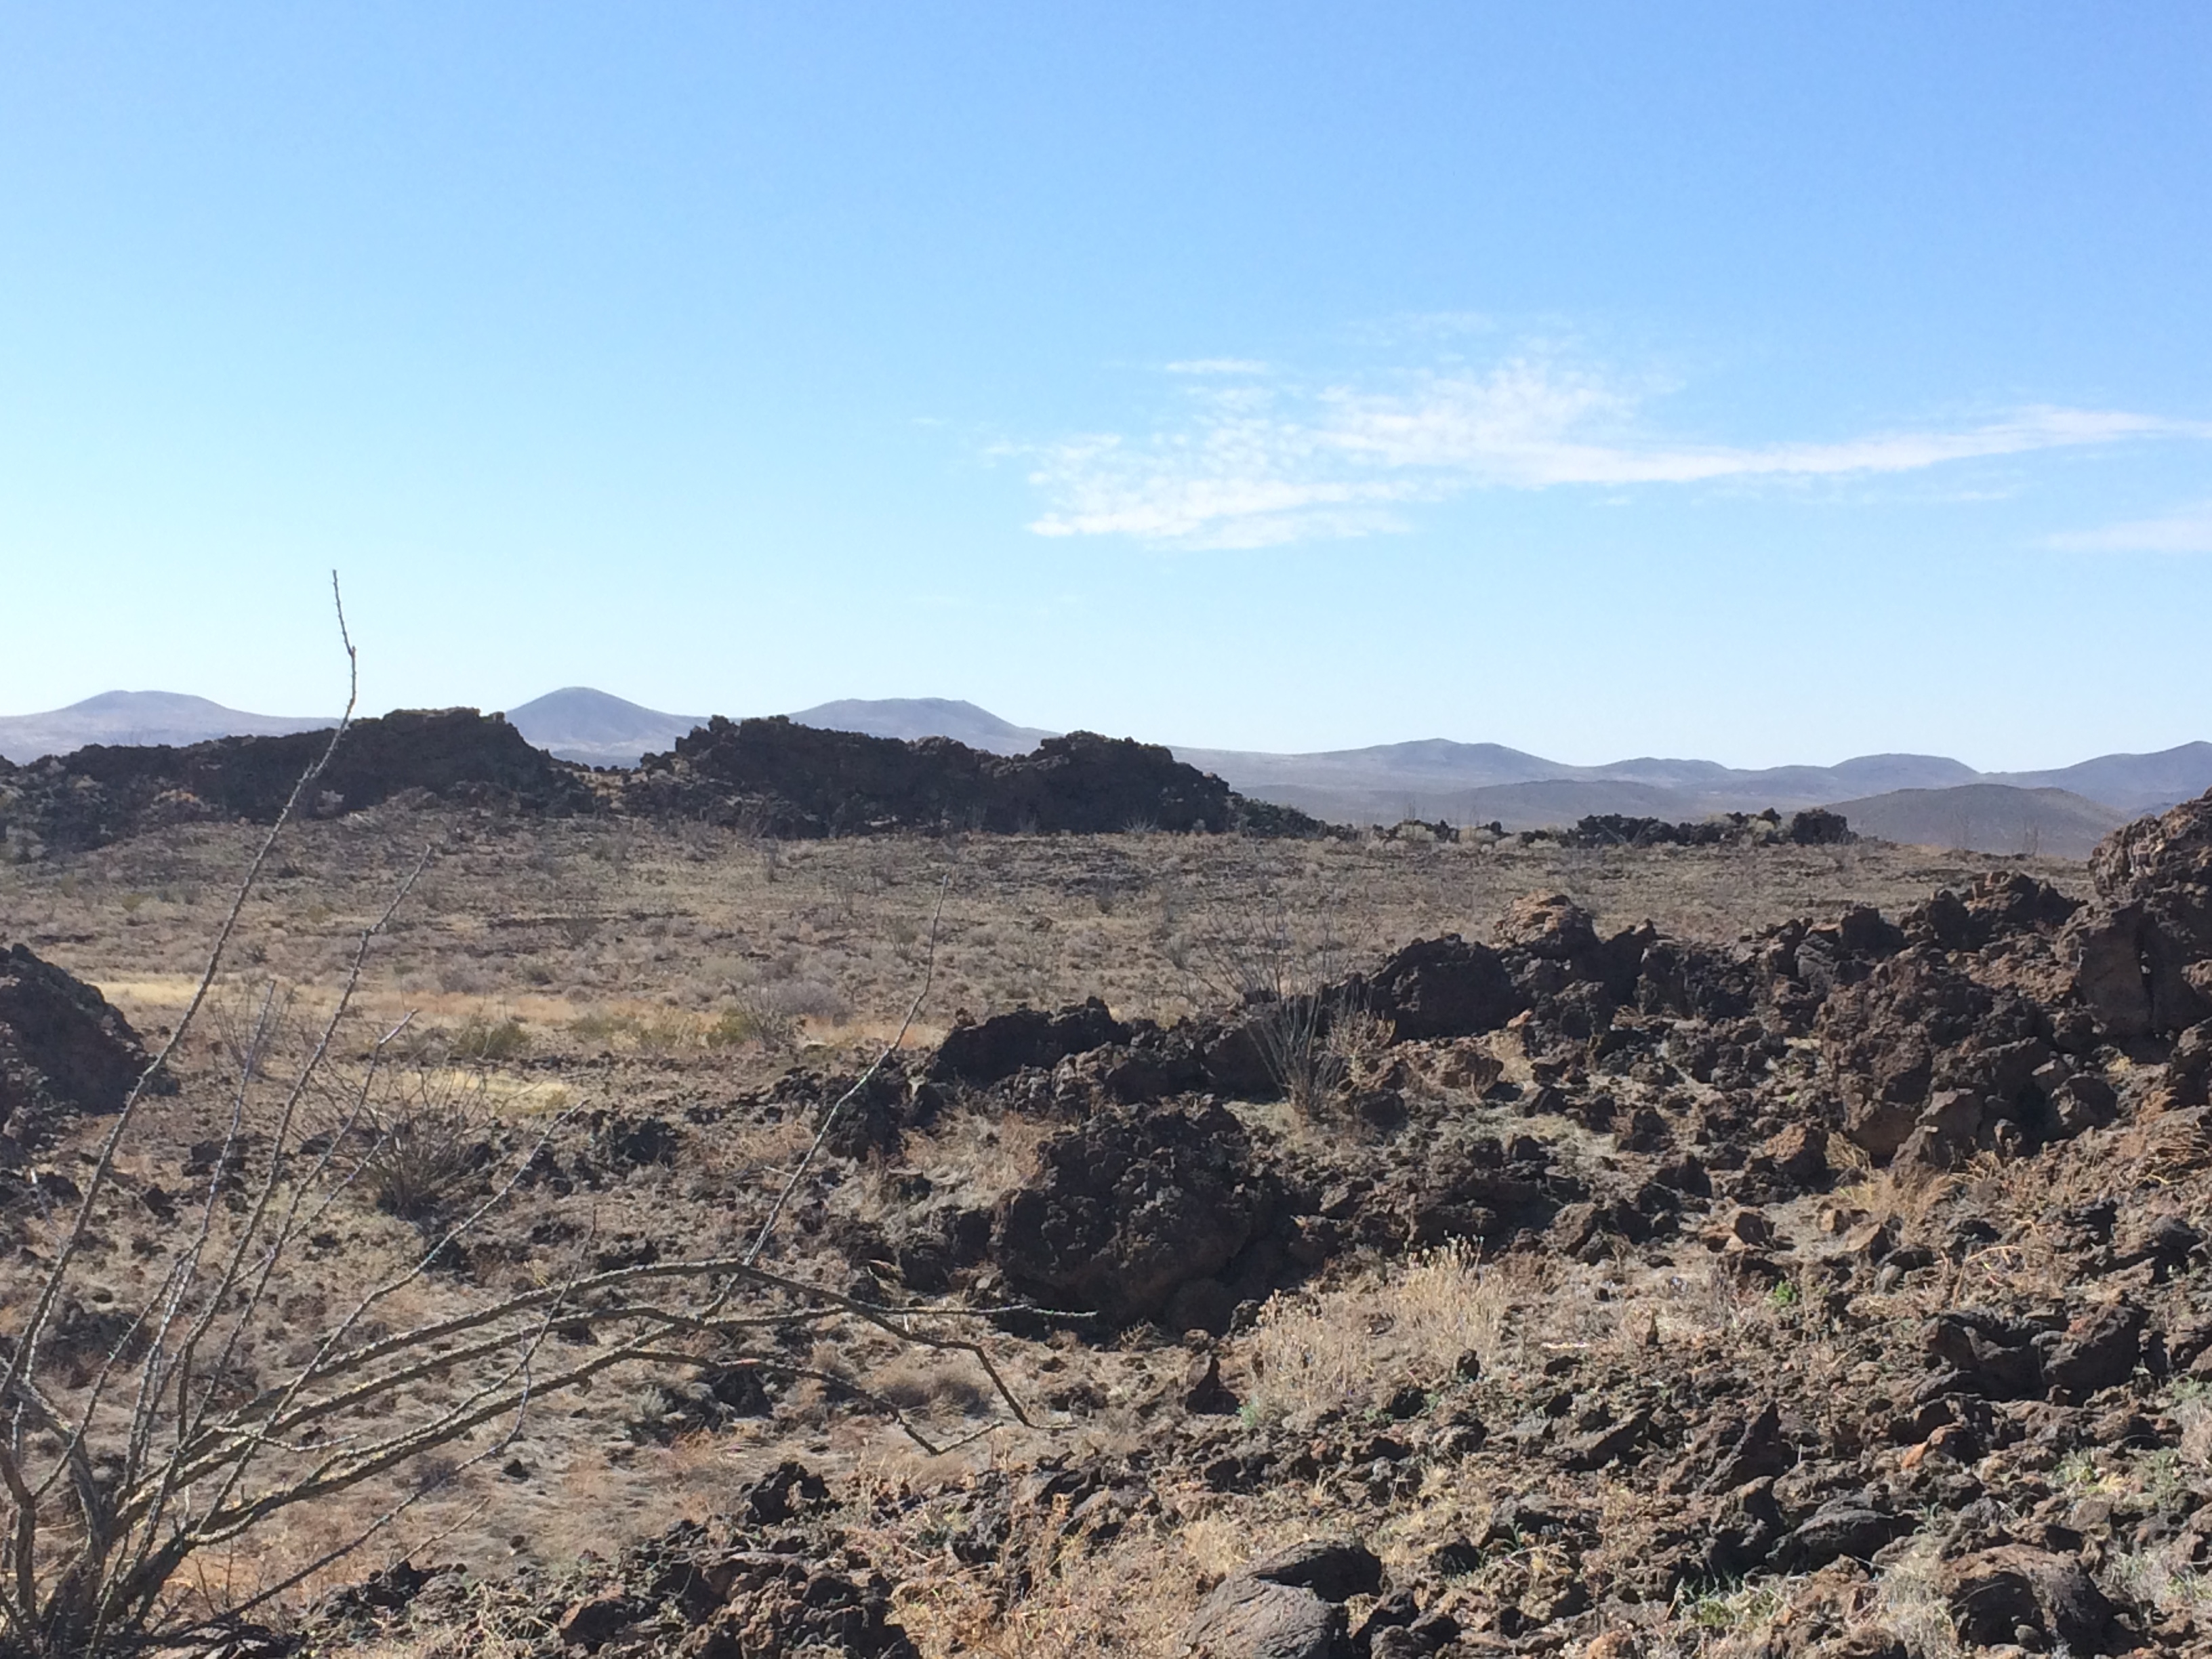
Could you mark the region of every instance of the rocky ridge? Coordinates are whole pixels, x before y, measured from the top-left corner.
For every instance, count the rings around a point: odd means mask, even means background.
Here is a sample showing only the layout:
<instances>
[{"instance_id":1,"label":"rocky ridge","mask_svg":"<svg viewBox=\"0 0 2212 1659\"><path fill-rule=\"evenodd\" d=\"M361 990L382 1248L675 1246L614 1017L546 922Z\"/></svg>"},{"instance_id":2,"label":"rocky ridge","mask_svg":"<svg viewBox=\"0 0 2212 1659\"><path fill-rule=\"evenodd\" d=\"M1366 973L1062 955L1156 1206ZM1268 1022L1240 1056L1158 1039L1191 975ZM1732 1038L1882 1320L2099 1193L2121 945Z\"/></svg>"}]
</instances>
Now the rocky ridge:
<instances>
[{"instance_id":1,"label":"rocky ridge","mask_svg":"<svg viewBox=\"0 0 2212 1659\"><path fill-rule=\"evenodd\" d=\"M325 729L274 736L227 738L184 747L94 745L16 768L0 762L0 840L15 858L89 848L171 824L239 820L272 823L307 768L330 746ZM396 712L354 722L302 805L307 816L332 818L409 796L476 803L554 816L593 811L593 798L580 770L534 749L501 718L468 709Z\"/></svg>"},{"instance_id":2,"label":"rocky ridge","mask_svg":"<svg viewBox=\"0 0 2212 1659\"><path fill-rule=\"evenodd\" d=\"M303 806L309 816L331 817L410 799L481 805L494 811L549 817L596 813L665 821L705 821L777 837L971 830L1041 833L1113 833L1134 829L1279 835L1318 834L1321 825L1295 810L1247 799L1158 746L1079 732L1045 739L1032 754L1003 757L939 738L908 742L799 726L783 717L735 722L717 717L629 771L592 770L533 748L501 715L451 709L398 712L353 724ZM219 739L181 748L94 745L19 767L0 760L0 846L18 860L90 848L172 824L236 820L270 823L328 739L328 731Z\"/></svg>"},{"instance_id":3,"label":"rocky ridge","mask_svg":"<svg viewBox=\"0 0 2212 1659\"><path fill-rule=\"evenodd\" d=\"M1041 833L1114 833L1140 826L1181 832L1315 833L1320 826L1300 811L1240 798L1217 777L1176 761L1165 747L1083 732L1046 738L1028 755L1000 755L937 737L907 741L801 726L785 717L732 721L718 716L678 741L671 754L647 757L622 791L626 811L750 823L763 833L793 836L947 828Z\"/></svg>"}]
</instances>

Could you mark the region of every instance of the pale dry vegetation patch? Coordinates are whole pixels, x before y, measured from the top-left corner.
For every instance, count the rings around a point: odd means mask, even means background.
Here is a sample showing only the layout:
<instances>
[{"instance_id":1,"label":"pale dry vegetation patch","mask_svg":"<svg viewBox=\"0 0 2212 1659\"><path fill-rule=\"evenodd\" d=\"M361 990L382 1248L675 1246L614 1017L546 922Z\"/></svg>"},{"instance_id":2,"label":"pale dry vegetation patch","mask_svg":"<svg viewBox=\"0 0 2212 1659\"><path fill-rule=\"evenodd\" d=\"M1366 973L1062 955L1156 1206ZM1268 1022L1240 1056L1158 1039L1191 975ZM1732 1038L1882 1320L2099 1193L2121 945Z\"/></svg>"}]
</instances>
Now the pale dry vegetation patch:
<instances>
[{"instance_id":1,"label":"pale dry vegetation patch","mask_svg":"<svg viewBox=\"0 0 2212 1659\"><path fill-rule=\"evenodd\" d=\"M2118 1449L2087 1447L2063 1458L2052 1475L2053 1483L2078 1496L2170 1509L2212 1475L2212 1385L2196 1376L2183 1376L2166 1387L2161 1404L2179 1431L2176 1444L2133 1455ZM2212 1571L2191 1559L2198 1542L2187 1534L2113 1549L2106 1567L2111 1583L2130 1599L2166 1614L2212 1611Z\"/></svg>"},{"instance_id":2,"label":"pale dry vegetation patch","mask_svg":"<svg viewBox=\"0 0 2212 1659\"><path fill-rule=\"evenodd\" d=\"M2201 1614L2212 1607L2212 1573L2188 1561L2188 1544L2180 1540L2114 1553L2106 1571L2112 1584L2130 1600L2167 1614L2184 1613Z\"/></svg>"},{"instance_id":3,"label":"pale dry vegetation patch","mask_svg":"<svg viewBox=\"0 0 2212 1659\"><path fill-rule=\"evenodd\" d=\"M1196 1601L1170 1572L1172 1562L1117 1548L1104 1560L1086 1558L1066 1565L1054 1563L1015 1605L1007 1607L1002 1593L981 1573L947 1570L939 1559L915 1565L900 1581L892 1598L898 1621L927 1659L951 1659L968 1655L994 1656L994 1659L1087 1659L1098 1655L1168 1655L1178 1650L1173 1635L1187 1620Z\"/></svg>"},{"instance_id":4,"label":"pale dry vegetation patch","mask_svg":"<svg viewBox=\"0 0 2212 1659\"><path fill-rule=\"evenodd\" d=\"M1261 1417L1275 1417L1366 1405L1384 1378L1425 1378L1442 1388L1470 1352L1489 1364L1501 1352L1511 1310L1539 1291L1547 1269L1535 1258L1519 1256L1486 1265L1474 1244L1455 1240L1397 1263L1371 1283L1320 1291L1279 1294L1269 1299L1240 1350L1249 1376L1249 1405Z\"/></svg>"},{"instance_id":5,"label":"pale dry vegetation patch","mask_svg":"<svg viewBox=\"0 0 2212 1659\"><path fill-rule=\"evenodd\" d=\"M1933 1534L1923 1533L1911 1539L1904 1549L1887 1558L1874 1582L1880 1620L1905 1640L1910 1650L1933 1659L1954 1659L1963 1651L1949 1610L1943 1584L1941 1543Z\"/></svg>"},{"instance_id":6,"label":"pale dry vegetation patch","mask_svg":"<svg viewBox=\"0 0 2212 1659\"><path fill-rule=\"evenodd\" d=\"M1133 1517L1108 1539L1073 1524L1064 1498L1019 1532L1008 1557L987 1567L963 1567L945 1551L928 1547L933 1535L927 1514L896 1530L864 1529L856 1534L877 1561L898 1563L894 1598L900 1622L927 1659L981 1654L997 1659L1102 1659L1105 1656L1174 1656L1182 1652L1181 1632L1206 1589L1255 1557L1315 1535L1316 1522L1292 1501L1272 1504L1228 1499L1193 1486L1164 1492L1159 1511ZM1017 1575L1027 1586L1018 1600L1008 1606L1002 1584Z\"/></svg>"},{"instance_id":7,"label":"pale dry vegetation patch","mask_svg":"<svg viewBox=\"0 0 2212 1659\"><path fill-rule=\"evenodd\" d=\"M1485 1261L1477 1243L1457 1240L1408 1256L1355 1282L1271 1297L1252 1330L1234 1343L1247 1377L1248 1409L1263 1419L1369 1407L1385 1386L1408 1382L1440 1390L1479 1365L1483 1374L1525 1372L1565 1353L1680 1350L1715 1341L1774 1340L1784 1352L1784 1367L1811 1375L1840 1369L1844 1352L1803 1314L1794 1285L1765 1286L1739 1279L1722 1259L1653 1268L1629 1257L1589 1266L1530 1252Z\"/></svg>"},{"instance_id":8,"label":"pale dry vegetation patch","mask_svg":"<svg viewBox=\"0 0 2212 1659\"><path fill-rule=\"evenodd\" d=\"M955 1107L927 1131L910 1132L906 1138L900 1169L919 1172L935 1183L961 1186L977 1194L998 1194L1012 1189L1036 1174L1038 1151L1060 1127L1048 1121L985 1109ZM863 1174L869 1195L861 1213L877 1217L896 1212L907 1202L897 1189L900 1171L873 1168Z\"/></svg>"}]
</instances>

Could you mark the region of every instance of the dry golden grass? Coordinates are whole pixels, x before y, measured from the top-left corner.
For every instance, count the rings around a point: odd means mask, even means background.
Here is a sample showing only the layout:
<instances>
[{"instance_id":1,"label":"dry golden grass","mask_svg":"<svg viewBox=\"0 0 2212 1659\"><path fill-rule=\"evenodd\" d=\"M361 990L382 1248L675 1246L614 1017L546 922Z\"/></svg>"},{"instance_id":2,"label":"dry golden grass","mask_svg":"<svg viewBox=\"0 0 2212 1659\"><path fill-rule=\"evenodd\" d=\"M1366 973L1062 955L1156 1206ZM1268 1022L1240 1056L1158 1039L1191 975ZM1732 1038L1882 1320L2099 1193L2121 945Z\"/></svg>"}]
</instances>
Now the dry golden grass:
<instances>
[{"instance_id":1,"label":"dry golden grass","mask_svg":"<svg viewBox=\"0 0 2212 1659\"><path fill-rule=\"evenodd\" d=\"M369 1010L451 1023L497 999L550 1044L562 1024L598 1015L681 1015L709 1024L745 998L792 1002L813 1036L837 1042L895 1017L912 994L939 883L951 877L930 1018L1101 994L1121 1013L1170 1017L1216 999L1206 969L1208 942L1232 936L1260 908L1292 918L1304 948L1329 939L1355 960L1446 930L1480 938L1510 901L1530 891L1566 891L1612 928L1649 920L1683 935L1724 939L1766 923L1871 901L1892 909L2019 860L1892 848L1602 850L1172 836L891 838L789 844L764 861L753 842L725 832L586 821L493 823L462 811L380 811L298 826L283 870L249 908L238 964L310 988L331 984L350 933L376 913L422 845L438 849L416 896L371 970ZM222 893L243 862L244 828L199 827L154 835L66 860L0 866L0 930L108 988L132 1016L156 1023L180 1005ZM2027 866L2063 886L2084 887L2082 866L2047 860Z\"/></svg>"},{"instance_id":2,"label":"dry golden grass","mask_svg":"<svg viewBox=\"0 0 2212 1659\"><path fill-rule=\"evenodd\" d=\"M987 1655L1000 1659L1089 1659L1091 1655L1172 1655L1181 1650L1177 1635L1196 1603L1188 1563L1178 1559L1173 1543L1147 1540L1147 1546L1117 1546L1101 1556L1045 1548L1032 1592L1009 1608L977 1574L917 1575L902 1582L895 1602L901 1622L928 1659L951 1659L958 1655Z\"/></svg>"},{"instance_id":3,"label":"dry golden grass","mask_svg":"<svg viewBox=\"0 0 2212 1659\"><path fill-rule=\"evenodd\" d=\"M1067 1531L1065 1502L1018 1534L1018 1556L985 1568L963 1567L944 1554L916 1548L909 1534L866 1530L859 1534L877 1560L897 1563L899 1620L927 1659L975 1654L1002 1659L1103 1659L1103 1656L1173 1656L1182 1652L1180 1633L1206 1589L1256 1555L1279 1549L1325 1530L1293 1493L1265 1502L1222 1498L1197 1487L1167 1492L1159 1514L1138 1516L1103 1542L1082 1529ZM1031 1588L1010 1607L997 1587L1010 1569L1024 1572Z\"/></svg>"},{"instance_id":4,"label":"dry golden grass","mask_svg":"<svg viewBox=\"0 0 2212 1659\"><path fill-rule=\"evenodd\" d=\"M1911 1650L1928 1656L1928 1659L1952 1659L1962 1650L1941 1584L1941 1550L1935 1537L1923 1534L1887 1560L1875 1581L1880 1621L1905 1640Z\"/></svg>"},{"instance_id":5,"label":"dry golden grass","mask_svg":"<svg viewBox=\"0 0 2212 1659\"><path fill-rule=\"evenodd\" d=\"M1271 1298L1240 1351L1250 1379L1248 1401L1254 1412L1268 1418L1367 1405L1381 1378L1426 1377L1439 1388L1449 1380L1462 1356L1473 1351L1488 1363L1497 1358L1509 1304L1535 1268L1525 1258L1485 1267L1474 1244L1457 1240L1394 1265L1378 1284Z\"/></svg>"},{"instance_id":6,"label":"dry golden grass","mask_svg":"<svg viewBox=\"0 0 2212 1659\"><path fill-rule=\"evenodd\" d=\"M978 1195L1004 1193L1034 1174L1038 1148L1062 1127L1042 1121L977 1110L955 1109L928 1132L908 1135L903 1152L903 1165L939 1183L959 1182ZM888 1214L902 1203L894 1191L900 1172L874 1169L864 1174L872 1201L863 1214Z\"/></svg>"}]
</instances>

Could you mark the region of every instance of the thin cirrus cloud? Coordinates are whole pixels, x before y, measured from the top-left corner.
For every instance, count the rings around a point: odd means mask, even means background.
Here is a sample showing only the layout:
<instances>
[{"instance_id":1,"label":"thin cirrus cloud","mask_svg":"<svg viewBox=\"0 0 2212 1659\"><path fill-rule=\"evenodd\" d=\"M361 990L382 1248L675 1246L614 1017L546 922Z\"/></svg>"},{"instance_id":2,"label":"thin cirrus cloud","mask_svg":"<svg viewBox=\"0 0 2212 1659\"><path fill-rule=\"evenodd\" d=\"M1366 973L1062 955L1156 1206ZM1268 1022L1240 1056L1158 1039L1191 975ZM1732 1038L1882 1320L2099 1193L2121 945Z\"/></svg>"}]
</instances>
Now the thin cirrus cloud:
<instances>
[{"instance_id":1,"label":"thin cirrus cloud","mask_svg":"<svg viewBox=\"0 0 2212 1659\"><path fill-rule=\"evenodd\" d=\"M2212 501L2164 516L2123 522L2089 531L2057 534L2049 538L2047 544L2060 550L2100 552L2139 552L2191 555L2212 554Z\"/></svg>"},{"instance_id":2,"label":"thin cirrus cloud","mask_svg":"<svg viewBox=\"0 0 2212 1659\"><path fill-rule=\"evenodd\" d=\"M1879 432L1842 441L1741 445L1692 443L1652 434L1640 420L1641 397L1595 372L1524 357L1484 370L1430 371L1402 378L1387 391L1340 385L1313 390L1265 380L1262 366L1225 358L1168 366L1173 372L1243 376L1248 384L1188 390L1186 418L1141 438L1104 433L1025 451L1046 509L1029 527L1047 537L1121 536L1164 546L1238 548L1399 532L1413 527L1412 508L1474 489L1692 484L1730 480L1812 479L1912 472L1957 462L2174 435L2212 436L2199 425L2121 411L2033 406L1968 426Z\"/></svg>"}]
</instances>

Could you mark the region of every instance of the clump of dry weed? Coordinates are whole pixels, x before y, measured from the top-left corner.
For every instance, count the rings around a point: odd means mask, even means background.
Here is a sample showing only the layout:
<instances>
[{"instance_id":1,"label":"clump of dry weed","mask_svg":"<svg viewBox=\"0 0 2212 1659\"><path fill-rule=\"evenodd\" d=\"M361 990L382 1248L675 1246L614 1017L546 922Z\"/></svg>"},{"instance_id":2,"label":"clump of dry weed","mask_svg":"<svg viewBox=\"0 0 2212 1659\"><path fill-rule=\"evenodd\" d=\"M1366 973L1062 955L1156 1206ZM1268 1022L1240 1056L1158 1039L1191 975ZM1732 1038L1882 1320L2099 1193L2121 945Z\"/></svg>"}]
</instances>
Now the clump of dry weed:
<instances>
[{"instance_id":1,"label":"clump of dry weed","mask_svg":"<svg viewBox=\"0 0 2212 1659\"><path fill-rule=\"evenodd\" d=\"M1482 1262L1478 1245L1459 1239L1409 1257L1379 1284L1311 1295L1276 1296L1263 1309L1247 1349L1252 1410L1270 1418L1365 1403L1384 1377L1428 1377L1441 1384L1469 1352L1486 1356L1497 1352L1515 1274Z\"/></svg>"}]
</instances>

